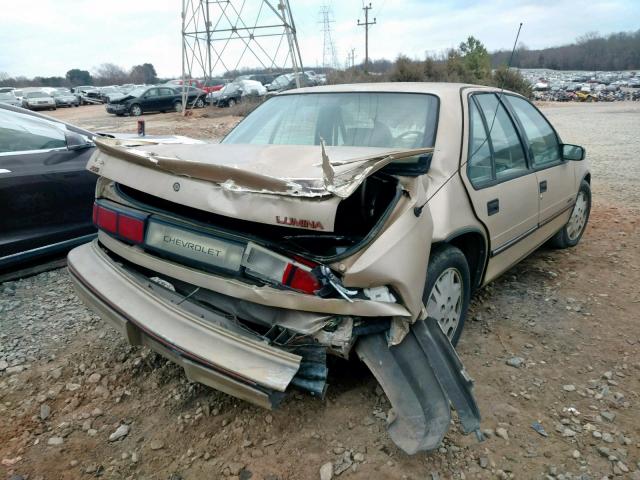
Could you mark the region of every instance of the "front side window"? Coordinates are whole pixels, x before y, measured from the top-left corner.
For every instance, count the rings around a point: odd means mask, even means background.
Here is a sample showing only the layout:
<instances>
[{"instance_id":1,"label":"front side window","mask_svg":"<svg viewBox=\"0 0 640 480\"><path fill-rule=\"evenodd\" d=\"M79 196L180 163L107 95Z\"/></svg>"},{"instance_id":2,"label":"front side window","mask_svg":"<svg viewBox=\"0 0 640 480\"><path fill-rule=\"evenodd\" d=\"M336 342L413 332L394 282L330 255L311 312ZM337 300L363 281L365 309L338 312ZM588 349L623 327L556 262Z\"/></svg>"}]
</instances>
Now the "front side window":
<instances>
[{"instance_id":1,"label":"front side window","mask_svg":"<svg viewBox=\"0 0 640 480\"><path fill-rule=\"evenodd\" d=\"M44 150L67 147L64 133L61 129L54 127L51 123L32 116L6 110L0 108L0 154L5 153L38 150Z\"/></svg>"},{"instance_id":2,"label":"front side window","mask_svg":"<svg viewBox=\"0 0 640 480\"><path fill-rule=\"evenodd\" d=\"M149 98L153 97L157 97L159 94L159 89L155 88L153 89L148 90L148 91L145 95L145 97Z\"/></svg>"},{"instance_id":3,"label":"front side window","mask_svg":"<svg viewBox=\"0 0 640 480\"><path fill-rule=\"evenodd\" d=\"M560 144L555 132L548 122L536 108L527 101L521 98L513 96L506 96L507 100L513 109L523 128L528 141L533 159L533 163L534 167L544 167L561 162Z\"/></svg>"}]
</instances>

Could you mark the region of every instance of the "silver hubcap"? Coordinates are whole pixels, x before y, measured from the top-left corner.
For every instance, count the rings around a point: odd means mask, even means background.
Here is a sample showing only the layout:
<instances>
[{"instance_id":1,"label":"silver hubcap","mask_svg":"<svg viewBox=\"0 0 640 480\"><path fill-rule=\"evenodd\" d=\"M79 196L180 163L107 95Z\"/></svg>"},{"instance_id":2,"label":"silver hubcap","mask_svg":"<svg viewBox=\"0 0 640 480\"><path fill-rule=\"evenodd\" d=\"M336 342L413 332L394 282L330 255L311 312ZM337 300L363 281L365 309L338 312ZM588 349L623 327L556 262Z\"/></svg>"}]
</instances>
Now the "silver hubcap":
<instances>
[{"instance_id":1,"label":"silver hubcap","mask_svg":"<svg viewBox=\"0 0 640 480\"><path fill-rule=\"evenodd\" d=\"M587 218L587 208L588 204L586 194L581 190L578 195L577 200L566 228L567 234L570 240L574 240L579 237L586 224Z\"/></svg>"},{"instance_id":2,"label":"silver hubcap","mask_svg":"<svg viewBox=\"0 0 640 480\"><path fill-rule=\"evenodd\" d=\"M428 316L436 319L444 332L449 338L452 338L458 326L461 317L463 297L462 293L463 289L462 278L458 270L454 268L448 268L442 272L434 284L428 298L427 307Z\"/></svg>"},{"instance_id":3,"label":"silver hubcap","mask_svg":"<svg viewBox=\"0 0 640 480\"><path fill-rule=\"evenodd\" d=\"M134 106L132 110L134 116L138 116L141 115L141 108L137 106Z\"/></svg>"},{"instance_id":4,"label":"silver hubcap","mask_svg":"<svg viewBox=\"0 0 640 480\"><path fill-rule=\"evenodd\" d=\"M181 112L182 110L182 104L181 102L177 102L175 105L175 109L177 112Z\"/></svg>"}]
</instances>

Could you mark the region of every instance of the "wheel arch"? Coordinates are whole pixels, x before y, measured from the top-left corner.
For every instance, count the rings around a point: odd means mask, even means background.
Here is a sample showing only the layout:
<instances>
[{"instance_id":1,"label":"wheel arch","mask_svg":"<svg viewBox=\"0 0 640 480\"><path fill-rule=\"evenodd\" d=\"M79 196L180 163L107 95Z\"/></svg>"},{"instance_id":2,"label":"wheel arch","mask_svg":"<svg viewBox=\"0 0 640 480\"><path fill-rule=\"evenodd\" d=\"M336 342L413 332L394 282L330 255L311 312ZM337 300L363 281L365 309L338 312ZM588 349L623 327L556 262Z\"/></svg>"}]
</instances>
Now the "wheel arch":
<instances>
[{"instance_id":1,"label":"wheel arch","mask_svg":"<svg viewBox=\"0 0 640 480\"><path fill-rule=\"evenodd\" d=\"M436 242L432 245L432 249L445 245L451 245L456 247L461 250L465 257L469 266L469 270L471 277L471 281L472 291L481 286L486 264L488 251L487 244L485 237L481 231L475 228L469 228L461 230L455 232L442 241Z\"/></svg>"}]
</instances>

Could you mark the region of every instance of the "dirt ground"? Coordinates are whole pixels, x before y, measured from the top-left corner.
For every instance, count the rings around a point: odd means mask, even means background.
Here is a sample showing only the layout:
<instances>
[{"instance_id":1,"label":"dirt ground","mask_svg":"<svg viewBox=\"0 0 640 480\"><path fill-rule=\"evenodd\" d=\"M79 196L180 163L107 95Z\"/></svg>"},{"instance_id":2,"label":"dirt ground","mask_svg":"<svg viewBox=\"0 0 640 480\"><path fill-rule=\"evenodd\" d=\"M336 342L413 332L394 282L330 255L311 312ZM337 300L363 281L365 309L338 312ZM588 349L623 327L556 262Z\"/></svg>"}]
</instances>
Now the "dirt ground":
<instances>
[{"instance_id":1,"label":"dirt ground","mask_svg":"<svg viewBox=\"0 0 640 480\"><path fill-rule=\"evenodd\" d=\"M458 351L473 379L487 439L482 444L453 427L439 451L407 457L387 437L385 423L389 404L366 369L356 361L332 363L328 396L324 402L300 393L291 394L279 410L268 412L186 380L181 370L146 350L128 347L118 335L84 307L74 295L64 268L0 286L0 474L12 479L218 479L294 480L320 478L320 467L330 461L341 479L469 479L473 478L572 479L640 478L640 232L640 101L599 104L541 104L566 143L585 144L592 167L593 207L588 229L577 248L561 251L543 248L475 295ZM175 133L216 139L238 120L226 112L200 111L185 120L174 114L146 115L148 133ZM134 132L136 119L108 117L99 106L56 111L53 115L92 129ZM112 442L108 438L117 430L126 435ZM544 436L531 426L536 421L543 427Z\"/></svg>"}]
</instances>

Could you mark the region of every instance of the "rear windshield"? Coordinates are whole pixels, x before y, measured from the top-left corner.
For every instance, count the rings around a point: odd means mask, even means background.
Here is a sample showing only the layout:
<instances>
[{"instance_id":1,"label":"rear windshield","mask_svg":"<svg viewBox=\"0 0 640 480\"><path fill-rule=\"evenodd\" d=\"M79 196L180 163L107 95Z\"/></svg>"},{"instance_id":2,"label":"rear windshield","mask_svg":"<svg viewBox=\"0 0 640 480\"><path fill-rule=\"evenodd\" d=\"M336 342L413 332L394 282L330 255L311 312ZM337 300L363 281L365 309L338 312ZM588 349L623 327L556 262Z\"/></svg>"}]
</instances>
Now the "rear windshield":
<instances>
[{"instance_id":1,"label":"rear windshield","mask_svg":"<svg viewBox=\"0 0 640 480\"><path fill-rule=\"evenodd\" d=\"M285 95L274 97L263 104L243 120L222 142L232 144L262 144L319 145L322 138L327 146L381 147L405 149L433 146L435 141L438 109L438 97L426 94L365 92L315 93Z\"/></svg>"}]
</instances>

